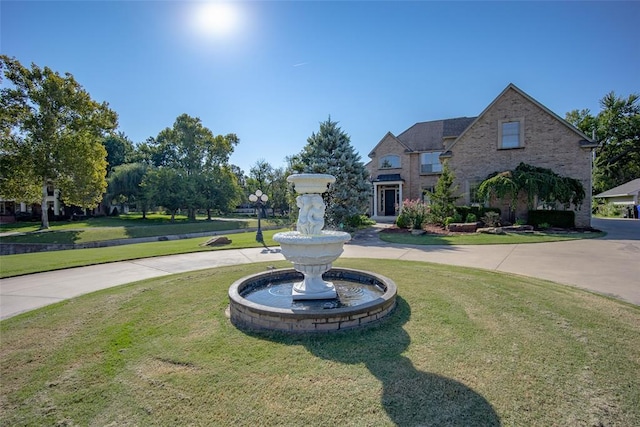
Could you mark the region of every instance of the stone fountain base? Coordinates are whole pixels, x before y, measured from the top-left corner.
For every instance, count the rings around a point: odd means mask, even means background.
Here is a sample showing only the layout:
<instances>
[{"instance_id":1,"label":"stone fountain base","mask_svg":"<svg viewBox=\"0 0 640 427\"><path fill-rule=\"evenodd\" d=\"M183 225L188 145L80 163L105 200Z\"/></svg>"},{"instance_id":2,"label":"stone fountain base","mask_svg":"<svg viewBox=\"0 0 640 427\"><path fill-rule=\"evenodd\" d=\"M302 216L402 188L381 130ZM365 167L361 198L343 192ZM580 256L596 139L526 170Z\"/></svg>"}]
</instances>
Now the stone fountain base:
<instances>
[{"instance_id":1,"label":"stone fountain base","mask_svg":"<svg viewBox=\"0 0 640 427\"><path fill-rule=\"evenodd\" d=\"M335 301L325 301L293 302L288 306L280 307L250 300L251 294L281 283L289 283L298 281L303 277L301 273L293 269L282 269L256 274L239 279L229 288L229 315L232 323L237 327L244 330L267 330L294 333L319 332L329 332L362 327L379 321L392 312L396 304L397 287L391 279L367 271L339 268L333 268L324 274L325 279L348 284L347 288L375 288L376 295L368 300L348 306L334 306Z\"/></svg>"}]
</instances>

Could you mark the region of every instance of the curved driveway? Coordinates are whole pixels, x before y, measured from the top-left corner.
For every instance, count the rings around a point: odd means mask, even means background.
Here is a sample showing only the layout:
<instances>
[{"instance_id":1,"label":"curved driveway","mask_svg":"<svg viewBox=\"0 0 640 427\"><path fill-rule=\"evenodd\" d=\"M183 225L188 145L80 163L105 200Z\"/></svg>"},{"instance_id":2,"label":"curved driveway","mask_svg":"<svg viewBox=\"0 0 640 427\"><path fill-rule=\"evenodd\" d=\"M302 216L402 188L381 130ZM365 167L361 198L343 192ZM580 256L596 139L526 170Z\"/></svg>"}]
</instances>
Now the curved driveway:
<instances>
[{"instance_id":1,"label":"curved driveway","mask_svg":"<svg viewBox=\"0 0 640 427\"><path fill-rule=\"evenodd\" d=\"M486 269L540 278L612 296L640 306L640 221L624 219L594 219L591 225L608 233L605 238L531 244L466 246L414 246L383 243L370 233L358 236L346 245L342 257L361 258L376 258L423 261ZM257 262L283 260L283 256L277 250L269 252L260 248L204 252L151 258L33 274L0 280L0 319L90 292L139 280L200 269Z\"/></svg>"}]
</instances>

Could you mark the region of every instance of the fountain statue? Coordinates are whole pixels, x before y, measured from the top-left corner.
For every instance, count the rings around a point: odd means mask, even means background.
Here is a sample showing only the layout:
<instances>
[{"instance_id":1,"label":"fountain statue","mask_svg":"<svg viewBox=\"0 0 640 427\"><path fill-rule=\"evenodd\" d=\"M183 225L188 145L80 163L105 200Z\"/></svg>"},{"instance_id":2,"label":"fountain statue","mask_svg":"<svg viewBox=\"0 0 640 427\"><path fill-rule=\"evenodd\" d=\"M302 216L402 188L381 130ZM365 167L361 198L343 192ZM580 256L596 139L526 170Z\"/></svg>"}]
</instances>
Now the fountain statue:
<instances>
[{"instance_id":1,"label":"fountain statue","mask_svg":"<svg viewBox=\"0 0 640 427\"><path fill-rule=\"evenodd\" d=\"M324 174L295 174L288 177L287 181L293 183L296 191L299 195L296 200L299 211L296 231L277 233L272 237L276 242L280 243L283 256L294 264L294 269L304 274L304 279L294 284L292 291L293 300L326 299L333 299L337 297L335 286L330 282L323 280L322 275L332 268L332 262L336 260L343 251L343 244L351 239L350 234L345 232L323 230L324 224L325 205L321 194L327 191L329 184L335 182L335 176Z\"/></svg>"},{"instance_id":2,"label":"fountain statue","mask_svg":"<svg viewBox=\"0 0 640 427\"><path fill-rule=\"evenodd\" d=\"M276 233L272 239L280 244L282 255L292 263L294 268L272 270L241 278L231 285L229 292L229 316L233 324L242 329L259 330L274 330L288 332L328 332L359 327L379 321L390 313L396 305L397 286L391 279L370 272L345 268L332 268L332 264L343 252L343 245L352 238L348 232L324 230L325 205L322 195L335 180L335 176L324 174L293 174L286 179L293 184L298 195L296 199L299 214L295 231Z\"/></svg>"}]
</instances>

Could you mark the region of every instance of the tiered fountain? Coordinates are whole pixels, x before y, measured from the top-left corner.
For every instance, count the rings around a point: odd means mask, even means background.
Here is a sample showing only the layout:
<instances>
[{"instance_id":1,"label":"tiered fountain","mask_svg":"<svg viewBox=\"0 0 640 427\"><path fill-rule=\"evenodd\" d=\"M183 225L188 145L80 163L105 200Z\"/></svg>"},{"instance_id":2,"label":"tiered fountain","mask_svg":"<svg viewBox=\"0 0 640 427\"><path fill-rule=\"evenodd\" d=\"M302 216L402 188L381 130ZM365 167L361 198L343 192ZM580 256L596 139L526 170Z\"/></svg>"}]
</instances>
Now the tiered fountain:
<instances>
[{"instance_id":1,"label":"tiered fountain","mask_svg":"<svg viewBox=\"0 0 640 427\"><path fill-rule=\"evenodd\" d=\"M323 174L296 174L288 177L288 181L294 184L296 192L300 194L296 199L299 212L296 231L278 233L272 238L280 244L283 256L293 263L294 269L273 270L242 278L234 283L229 290L230 303L229 310L232 323L242 329L300 332L335 331L362 326L377 321L391 312L395 306L396 286L390 279L370 272L343 268L332 268L332 263L343 253L343 244L350 240L350 235L346 232L323 230L325 207L322 195L335 180L334 176Z\"/></svg>"}]
</instances>

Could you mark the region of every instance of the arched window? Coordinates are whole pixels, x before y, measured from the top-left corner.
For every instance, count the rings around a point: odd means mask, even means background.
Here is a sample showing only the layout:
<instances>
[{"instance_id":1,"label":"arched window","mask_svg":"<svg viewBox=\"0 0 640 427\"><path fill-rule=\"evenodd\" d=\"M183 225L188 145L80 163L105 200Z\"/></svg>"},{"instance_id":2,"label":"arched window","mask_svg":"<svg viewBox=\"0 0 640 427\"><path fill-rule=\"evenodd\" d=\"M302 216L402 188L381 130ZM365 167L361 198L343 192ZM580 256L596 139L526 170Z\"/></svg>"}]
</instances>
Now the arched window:
<instances>
[{"instance_id":1,"label":"arched window","mask_svg":"<svg viewBox=\"0 0 640 427\"><path fill-rule=\"evenodd\" d=\"M397 155L388 155L384 156L380 159L379 168L382 169L400 168L400 157Z\"/></svg>"}]
</instances>

